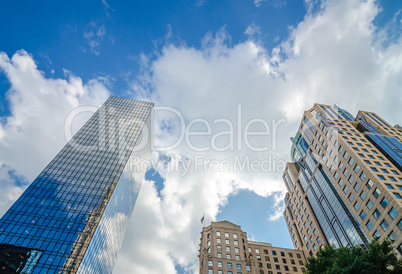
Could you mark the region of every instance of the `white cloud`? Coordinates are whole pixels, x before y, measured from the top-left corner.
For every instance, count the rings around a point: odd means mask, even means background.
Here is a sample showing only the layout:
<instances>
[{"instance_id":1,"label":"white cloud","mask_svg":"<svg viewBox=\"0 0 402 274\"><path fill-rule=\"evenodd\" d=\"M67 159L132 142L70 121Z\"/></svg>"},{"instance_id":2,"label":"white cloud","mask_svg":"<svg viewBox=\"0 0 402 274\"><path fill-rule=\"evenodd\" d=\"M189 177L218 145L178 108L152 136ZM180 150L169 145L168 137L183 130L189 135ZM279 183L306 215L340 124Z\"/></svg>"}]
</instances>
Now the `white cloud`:
<instances>
[{"instance_id":1,"label":"white cloud","mask_svg":"<svg viewBox=\"0 0 402 274\"><path fill-rule=\"evenodd\" d=\"M160 216L163 209L160 204L160 200L152 182L144 182L135 206L130 226L131 229L126 234L120 254L114 270L115 273L175 273L175 267L172 258L169 254L170 250L168 248L172 241L168 236L164 222ZM143 264L136 264L136 260L144 262ZM151 256L150 252L155 252ZM136 259L132 260L134 256Z\"/></svg>"},{"instance_id":2,"label":"white cloud","mask_svg":"<svg viewBox=\"0 0 402 274\"><path fill-rule=\"evenodd\" d=\"M247 35L251 38L255 38L253 37L260 35L261 31L261 28L253 23L254 24L249 25L246 30L245 33Z\"/></svg>"},{"instance_id":3,"label":"white cloud","mask_svg":"<svg viewBox=\"0 0 402 274\"><path fill-rule=\"evenodd\" d=\"M262 6L260 5L264 2L268 2L269 5L277 9L278 9L286 5L286 0L254 0L254 5L257 7Z\"/></svg>"},{"instance_id":4,"label":"white cloud","mask_svg":"<svg viewBox=\"0 0 402 274\"><path fill-rule=\"evenodd\" d=\"M271 110L277 111L276 100L280 100L281 94L274 95L270 92L274 84L268 55L265 49L250 41L229 47L227 34L221 32L215 37L206 34L202 50L171 45L164 47L162 56L151 64L150 77L142 77L141 82L148 78L153 89L152 100L160 106L169 106L179 110L188 121L197 118L205 119L213 126L212 135L227 129L225 124L213 124L217 119L224 118L233 122L235 131L239 129L237 125L238 105L242 108L242 131L247 122L254 118L266 118L270 128L274 128L272 118L279 120L284 115L280 112L274 117ZM155 225L162 234L166 233L171 241L164 241L153 232L146 236L149 253L167 250L165 259L172 263L178 263L191 268L193 273L198 271L196 252L201 228L200 219L205 212L206 220L214 220L221 206L225 205L229 196L240 189L249 189L263 196L284 192L284 188L280 178L283 170L273 167L276 162L275 157L284 163L289 145L286 137L285 142L280 141L281 151L272 150L256 153L247 148L245 142L240 142L244 149L238 150L239 143L234 140L235 151L217 152L210 150L206 153L195 153L185 144L167 153L171 160L169 164L173 166L180 161L196 161L196 157L201 157L207 161L218 160L234 163L237 156L242 161L250 156L250 161L271 159L271 168L279 172L212 172L199 167L196 172L194 165L183 178L178 173L160 172L165 181L160 199L155 197L155 203L159 204L161 211L154 213L158 216ZM157 121L156 142L157 146L165 146L178 136L180 130L163 114L157 112ZM123 271L119 266L124 264L124 258L131 258L132 270L141 268L144 273L155 273L154 264L147 264L131 250L126 249L118 259L116 273ZM262 139L255 139L253 145L260 147L265 145L274 146L277 140L270 136ZM278 130L293 134L291 125L286 122L278 126ZM200 146L211 145L209 138L195 141L193 145ZM143 223L141 216L133 215L136 222ZM135 235L135 225L129 231L129 235ZM142 195L137 201L137 205L141 204ZM145 85L136 83L136 87ZM152 249L154 245L158 250Z\"/></svg>"},{"instance_id":5,"label":"white cloud","mask_svg":"<svg viewBox=\"0 0 402 274\"><path fill-rule=\"evenodd\" d=\"M16 185L16 183L12 177L10 176L9 172L13 172L6 166L2 165L0 161L0 184L1 188L0 197L0 216L2 216L5 212L12 204L22 193L25 188L24 186Z\"/></svg>"},{"instance_id":6,"label":"white cloud","mask_svg":"<svg viewBox=\"0 0 402 274\"><path fill-rule=\"evenodd\" d=\"M285 204L284 202L285 194L284 192L281 192L274 194L274 204L271 211L268 212L271 213L268 217L268 220L271 221L276 221L280 219L283 215L282 216L284 209L285 211ZM271 212L272 210L272 214Z\"/></svg>"},{"instance_id":7,"label":"white cloud","mask_svg":"<svg viewBox=\"0 0 402 274\"><path fill-rule=\"evenodd\" d=\"M110 6L106 1L107 0L102 0L103 7L105 12L105 15L108 17L110 17L110 15L109 11L113 11L113 10Z\"/></svg>"},{"instance_id":8,"label":"white cloud","mask_svg":"<svg viewBox=\"0 0 402 274\"><path fill-rule=\"evenodd\" d=\"M87 27L83 34L83 36L86 40L88 44L89 50L96 55L100 55L100 42L103 40L106 33L106 30L104 25L98 25L93 21L91 21L91 22L87 24Z\"/></svg>"},{"instance_id":9,"label":"white cloud","mask_svg":"<svg viewBox=\"0 0 402 274\"><path fill-rule=\"evenodd\" d=\"M67 79L56 79L46 78L43 72L39 71L33 59L29 54L22 50L14 54L11 59L4 53L0 53L0 70L5 74L11 85L10 90L6 93L10 115L2 118L4 122L0 127L0 172L1 188L10 189L9 193L20 193L24 185L12 190L13 179L9 177L7 171L14 171L16 176L21 176L31 182L37 175L62 147L66 141L64 135L64 123L67 116L74 108L84 105L99 105L108 97L109 93L101 81L94 79L83 85L81 79L68 72ZM84 122L76 120L73 125L77 128ZM0 206L0 212L2 215L7 207ZM15 199L17 195L11 195L9 199Z\"/></svg>"}]
</instances>

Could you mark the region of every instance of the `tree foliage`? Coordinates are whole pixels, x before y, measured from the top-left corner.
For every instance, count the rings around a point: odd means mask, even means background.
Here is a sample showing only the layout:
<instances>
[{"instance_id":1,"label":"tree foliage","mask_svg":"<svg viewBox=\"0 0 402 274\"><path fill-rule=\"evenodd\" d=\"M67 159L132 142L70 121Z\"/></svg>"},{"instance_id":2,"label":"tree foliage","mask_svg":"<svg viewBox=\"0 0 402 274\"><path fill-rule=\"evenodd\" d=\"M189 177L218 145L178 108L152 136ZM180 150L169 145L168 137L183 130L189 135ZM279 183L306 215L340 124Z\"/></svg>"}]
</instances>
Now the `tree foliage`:
<instances>
[{"instance_id":1,"label":"tree foliage","mask_svg":"<svg viewBox=\"0 0 402 274\"><path fill-rule=\"evenodd\" d=\"M398 259L396 254L394 252L392 245L389 241L378 242L373 240L365 250L358 246L350 247L343 247L336 249L330 246L327 246L319 251L316 257L313 256L309 257L306 266L307 270L306 271L307 274L356 274L362 273L367 274L385 274L402 273L402 259Z\"/></svg>"}]
</instances>

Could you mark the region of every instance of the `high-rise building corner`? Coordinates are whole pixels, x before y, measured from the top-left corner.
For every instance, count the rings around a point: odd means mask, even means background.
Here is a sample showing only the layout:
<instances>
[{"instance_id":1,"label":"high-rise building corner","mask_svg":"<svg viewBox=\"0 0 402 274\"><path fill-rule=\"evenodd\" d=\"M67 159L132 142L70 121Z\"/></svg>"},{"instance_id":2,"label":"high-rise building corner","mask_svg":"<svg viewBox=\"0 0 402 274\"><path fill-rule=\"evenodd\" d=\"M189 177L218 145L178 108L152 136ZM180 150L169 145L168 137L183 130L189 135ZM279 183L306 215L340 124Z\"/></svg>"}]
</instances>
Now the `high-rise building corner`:
<instances>
[{"instance_id":1,"label":"high-rise building corner","mask_svg":"<svg viewBox=\"0 0 402 274\"><path fill-rule=\"evenodd\" d=\"M141 167L145 167L150 158L153 146L153 103L139 101L114 97L110 97L91 117L85 124L52 160L4 215L0 221L0 273L111 273L127 228L145 172Z\"/></svg>"},{"instance_id":2,"label":"high-rise building corner","mask_svg":"<svg viewBox=\"0 0 402 274\"><path fill-rule=\"evenodd\" d=\"M292 161L287 164L283 177L288 193L286 194L284 216L295 248L303 251L309 255L315 255L321 246L328 244L337 247L357 245L364 247L374 239L380 240L389 239L392 243L398 256L402 256L402 129L399 125L392 126L374 112L360 111L355 117L341 107L317 104L310 109L305 111L296 135L292 138L291 157Z\"/></svg>"}]
</instances>

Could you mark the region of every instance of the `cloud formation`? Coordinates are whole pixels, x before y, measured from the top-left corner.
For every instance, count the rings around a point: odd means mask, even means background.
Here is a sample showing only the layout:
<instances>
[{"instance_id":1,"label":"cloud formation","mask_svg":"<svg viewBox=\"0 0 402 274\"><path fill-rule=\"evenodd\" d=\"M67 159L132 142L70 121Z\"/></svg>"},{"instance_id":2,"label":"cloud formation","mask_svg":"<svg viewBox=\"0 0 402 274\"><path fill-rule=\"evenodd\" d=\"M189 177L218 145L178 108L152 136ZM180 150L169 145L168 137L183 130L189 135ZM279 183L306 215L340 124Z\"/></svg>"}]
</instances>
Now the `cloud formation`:
<instances>
[{"instance_id":1,"label":"cloud formation","mask_svg":"<svg viewBox=\"0 0 402 274\"><path fill-rule=\"evenodd\" d=\"M96 55L100 55L100 42L103 40L106 33L106 30L104 25L98 25L93 21L91 21L91 22L87 24L87 27L83 34L83 36L86 40L88 44L89 50Z\"/></svg>"},{"instance_id":2,"label":"cloud formation","mask_svg":"<svg viewBox=\"0 0 402 274\"><path fill-rule=\"evenodd\" d=\"M14 54L11 59L4 53L0 53L0 70L5 74L11 85L6 95L10 114L9 116L1 118L0 131L0 180L1 188L9 191L2 193L8 197L5 201L10 201L0 208L1 216L11 203L25 187L20 185L13 190L12 186L15 182L15 177L21 177L16 181L31 182L37 175L62 147L66 142L64 131L65 119L74 108L84 105L99 105L110 95L102 80L93 79L84 85L81 79L66 71L66 79L54 79L45 77L45 73L39 70L32 57L26 52L22 50ZM75 130L81 126L85 119L78 118L73 125Z\"/></svg>"},{"instance_id":3,"label":"cloud formation","mask_svg":"<svg viewBox=\"0 0 402 274\"><path fill-rule=\"evenodd\" d=\"M269 5L277 9L278 9L286 5L286 0L254 0L254 4L256 7L260 7L263 2L268 2Z\"/></svg>"},{"instance_id":4,"label":"cloud formation","mask_svg":"<svg viewBox=\"0 0 402 274\"><path fill-rule=\"evenodd\" d=\"M103 7L105 12L105 15L108 17L110 17L110 12L109 14L110 9L112 12L113 10L110 6L106 1L107 0L102 0Z\"/></svg>"}]
</instances>

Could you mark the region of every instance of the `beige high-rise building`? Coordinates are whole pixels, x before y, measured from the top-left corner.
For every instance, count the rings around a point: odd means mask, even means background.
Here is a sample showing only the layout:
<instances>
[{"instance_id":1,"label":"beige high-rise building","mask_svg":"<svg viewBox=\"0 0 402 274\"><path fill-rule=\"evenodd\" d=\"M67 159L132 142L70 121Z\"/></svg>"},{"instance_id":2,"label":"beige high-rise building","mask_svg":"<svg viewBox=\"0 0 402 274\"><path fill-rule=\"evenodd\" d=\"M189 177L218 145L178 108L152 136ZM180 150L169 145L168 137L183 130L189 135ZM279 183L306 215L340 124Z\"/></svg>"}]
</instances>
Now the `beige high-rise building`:
<instances>
[{"instance_id":1,"label":"beige high-rise building","mask_svg":"<svg viewBox=\"0 0 402 274\"><path fill-rule=\"evenodd\" d=\"M292 140L291 158L292 162L287 164L283 177L288 191L285 199L286 207L284 215L295 248L304 251L306 255L315 255L321 245L328 244L336 246L366 245L373 239L390 239L398 256L402 254L402 128L398 125L392 126L375 113L364 111L358 111L356 118L346 111L336 106L316 104L304 113L298 132Z\"/></svg>"},{"instance_id":2,"label":"beige high-rise building","mask_svg":"<svg viewBox=\"0 0 402 274\"><path fill-rule=\"evenodd\" d=\"M227 221L212 222L210 226L204 227L201 233L201 240L199 254L200 274L271 274L300 273L305 270L305 266L306 259L302 250L298 250L274 247L271 244L252 241L247 240L247 233L241 230L241 227Z\"/></svg>"}]
</instances>

